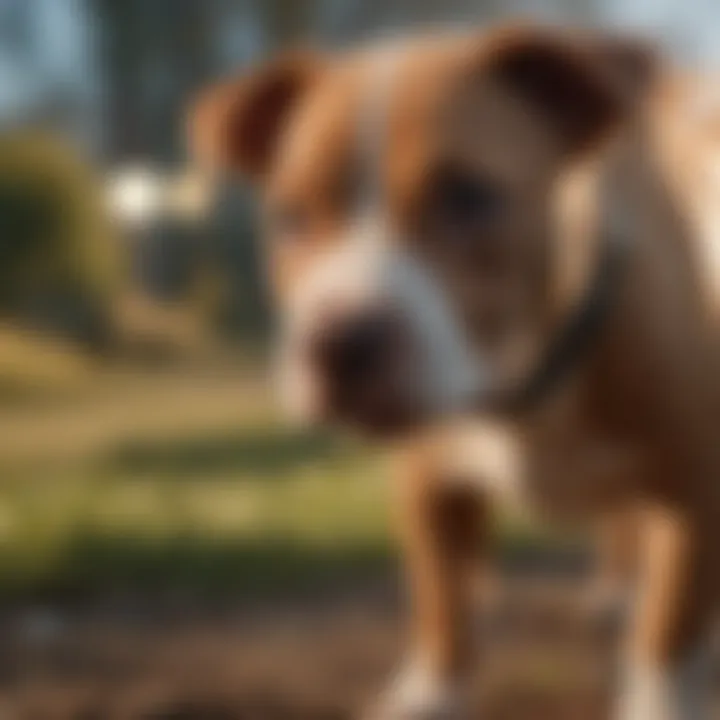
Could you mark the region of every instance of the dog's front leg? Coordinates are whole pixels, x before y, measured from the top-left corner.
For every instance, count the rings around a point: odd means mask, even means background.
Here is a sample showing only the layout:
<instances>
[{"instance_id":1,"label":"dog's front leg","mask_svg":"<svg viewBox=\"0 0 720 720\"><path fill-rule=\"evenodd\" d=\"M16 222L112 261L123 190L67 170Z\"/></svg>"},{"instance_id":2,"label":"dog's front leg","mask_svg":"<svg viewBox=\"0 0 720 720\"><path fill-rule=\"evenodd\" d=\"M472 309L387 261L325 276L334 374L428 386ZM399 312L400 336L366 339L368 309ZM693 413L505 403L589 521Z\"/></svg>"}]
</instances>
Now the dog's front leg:
<instances>
[{"instance_id":1,"label":"dog's front leg","mask_svg":"<svg viewBox=\"0 0 720 720\"><path fill-rule=\"evenodd\" d=\"M593 622L601 627L609 626L614 627L625 618L630 606L637 580L638 528L638 510L634 506L618 509L614 509L601 518L596 531L598 560L597 569L584 593L584 608Z\"/></svg>"},{"instance_id":2,"label":"dog's front leg","mask_svg":"<svg viewBox=\"0 0 720 720\"><path fill-rule=\"evenodd\" d=\"M432 720L464 718L465 697L474 656L473 609L473 586L488 528L486 502L477 489L454 482L434 459L431 452L416 448L399 454L396 467L397 507L401 541L404 547L411 599L411 640L408 658L373 720Z\"/></svg>"},{"instance_id":3,"label":"dog's front leg","mask_svg":"<svg viewBox=\"0 0 720 720\"><path fill-rule=\"evenodd\" d=\"M619 720L705 720L710 717L707 636L710 626L718 570L713 564L712 534L705 518L677 507L657 506L647 511L642 521L640 569L641 585L625 659L623 685L618 714Z\"/></svg>"}]
</instances>

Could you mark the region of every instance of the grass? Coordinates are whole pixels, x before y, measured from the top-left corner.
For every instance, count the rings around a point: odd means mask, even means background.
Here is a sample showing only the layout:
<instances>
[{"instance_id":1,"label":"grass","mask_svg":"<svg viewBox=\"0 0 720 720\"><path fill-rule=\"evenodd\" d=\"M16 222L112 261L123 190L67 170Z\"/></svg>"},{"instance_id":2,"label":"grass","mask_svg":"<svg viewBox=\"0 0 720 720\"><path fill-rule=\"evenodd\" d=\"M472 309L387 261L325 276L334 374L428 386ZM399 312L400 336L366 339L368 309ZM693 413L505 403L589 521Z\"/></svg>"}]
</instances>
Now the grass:
<instances>
[{"instance_id":1,"label":"grass","mask_svg":"<svg viewBox=\"0 0 720 720\"><path fill-rule=\"evenodd\" d=\"M382 462L361 448L323 435L294 433L280 426L273 416L268 395L255 374L235 373L199 376L183 372L159 376L131 374L92 380L80 393L42 405L34 395L25 405L19 401L0 409L0 590L5 597L135 591L240 592L303 586L343 574L347 568L385 564L391 555L387 529Z\"/></svg>"},{"instance_id":2,"label":"grass","mask_svg":"<svg viewBox=\"0 0 720 720\"><path fill-rule=\"evenodd\" d=\"M108 458L82 466L72 465L34 475L17 474L4 481L0 497L0 583L11 592L70 592L139 589L230 589L250 591L276 585L283 577L297 581L327 574L348 561L364 563L388 557L381 483L374 463L350 450L329 450L311 438L301 461L296 463L299 439L288 440L289 451L277 437L271 476L267 457L260 461L256 450L235 454L222 467L213 455L208 469L194 461L177 473L179 459L173 455L165 467L156 457L149 463ZM179 458L184 456L184 442L178 442ZM316 455L309 448L323 447ZM288 451L292 460L282 458Z\"/></svg>"},{"instance_id":3,"label":"grass","mask_svg":"<svg viewBox=\"0 0 720 720\"><path fill-rule=\"evenodd\" d=\"M75 392L31 394L0 406L0 592L5 598L135 592L242 593L310 587L356 574L358 569L385 569L394 555L389 529L384 463L366 449L322 435L302 435L285 430L274 417L269 394L257 371L243 371L142 373L89 371ZM520 554L539 545L537 529L524 523L504 519L502 545Z\"/></svg>"}]
</instances>

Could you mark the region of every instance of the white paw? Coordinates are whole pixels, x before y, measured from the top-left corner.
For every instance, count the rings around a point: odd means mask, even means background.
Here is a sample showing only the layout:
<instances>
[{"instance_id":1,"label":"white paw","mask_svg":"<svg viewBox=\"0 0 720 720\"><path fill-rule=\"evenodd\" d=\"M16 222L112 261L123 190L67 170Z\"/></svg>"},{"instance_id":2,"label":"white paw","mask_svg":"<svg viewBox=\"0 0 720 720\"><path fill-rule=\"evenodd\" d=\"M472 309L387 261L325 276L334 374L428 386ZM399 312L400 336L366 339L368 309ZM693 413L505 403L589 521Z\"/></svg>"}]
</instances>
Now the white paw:
<instances>
[{"instance_id":1,"label":"white paw","mask_svg":"<svg viewBox=\"0 0 720 720\"><path fill-rule=\"evenodd\" d=\"M698 653L672 668L653 668L645 666L636 666L631 668L623 680L624 687L620 695L617 720L710 720L710 698L709 661L706 653Z\"/></svg>"},{"instance_id":2,"label":"white paw","mask_svg":"<svg viewBox=\"0 0 720 720\"><path fill-rule=\"evenodd\" d=\"M367 720L466 720L466 694L460 686L439 678L419 663L413 662L401 671L381 699L379 705L368 715Z\"/></svg>"}]
</instances>

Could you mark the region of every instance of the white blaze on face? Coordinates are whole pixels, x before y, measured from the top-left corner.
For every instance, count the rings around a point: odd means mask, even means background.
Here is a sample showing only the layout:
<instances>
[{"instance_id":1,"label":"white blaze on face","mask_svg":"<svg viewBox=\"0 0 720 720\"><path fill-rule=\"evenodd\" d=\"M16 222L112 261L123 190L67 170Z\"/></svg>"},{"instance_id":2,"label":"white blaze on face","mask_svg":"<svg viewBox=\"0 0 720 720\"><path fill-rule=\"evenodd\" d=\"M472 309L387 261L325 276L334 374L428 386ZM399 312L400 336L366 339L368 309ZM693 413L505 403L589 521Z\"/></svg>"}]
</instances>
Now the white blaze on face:
<instances>
[{"instance_id":1,"label":"white blaze on face","mask_svg":"<svg viewBox=\"0 0 720 720\"><path fill-rule=\"evenodd\" d=\"M413 367L409 368L421 404L439 413L457 409L484 385L481 365L473 355L454 315L450 302L430 271L420 260L393 244L382 225L371 218L352 229L346 238L337 243L337 248L327 253L296 282L285 317L285 326L281 343L281 380L291 414L301 417L311 413L320 399L321 388L301 350L310 334L327 318L355 314L378 307L387 309L395 314L406 329L413 359Z\"/></svg>"},{"instance_id":2,"label":"white blaze on face","mask_svg":"<svg viewBox=\"0 0 720 720\"><path fill-rule=\"evenodd\" d=\"M466 338L459 325L447 297L427 267L407 252L396 251L391 257L386 278L390 300L406 319L419 350L418 363L421 367L421 377L430 405L438 411L449 411L459 408L484 386L484 372L478 359L474 358Z\"/></svg>"},{"instance_id":3,"label":"white blaze on face","mask_svg":"<svg viewBox=\"0 0 720 720\"><path fill-rule=\"evenodd\" d=\"M329 315L336 317L378 307L390 309L407 328L417 362L411 370L421 403L433 411L444 412L458 408L485 385L482 368L472 353L444 289L427 266L404 247L393 228L387 208L382 173L390 92L402 55L396 46L383 53L371 78L371 96L358 128L358 157L362 159L365 183L358 201L357 211L343 237L296 282L286 314L281 351L281 380L291 413L302 416L310 415L319 401L320 387L300 349L311 331Z\"/></svg>"}]
</instances>

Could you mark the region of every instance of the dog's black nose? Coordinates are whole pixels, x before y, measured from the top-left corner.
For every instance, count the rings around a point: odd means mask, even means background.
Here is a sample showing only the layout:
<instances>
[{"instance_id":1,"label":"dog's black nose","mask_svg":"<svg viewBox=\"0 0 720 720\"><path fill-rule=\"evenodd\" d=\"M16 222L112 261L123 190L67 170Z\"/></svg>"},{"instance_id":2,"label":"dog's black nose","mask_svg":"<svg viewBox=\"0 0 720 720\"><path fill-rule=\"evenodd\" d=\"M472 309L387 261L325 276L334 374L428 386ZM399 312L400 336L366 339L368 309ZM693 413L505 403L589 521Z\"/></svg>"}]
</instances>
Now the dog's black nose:
<instances>
[{"instance_id":1,"label":"dog's black nose","mask_svg":"<svg viewBox=\"0 0 720 720\"><path fill-rule=\"evenodd\" d=\"M398 342L398 327L394 319L387 313L375 312L330 321L314 335L313 354L321 370L327 378L338 384L353 383L370 380L384 372L392 362Z\"/></svg>"}]
</instances>

